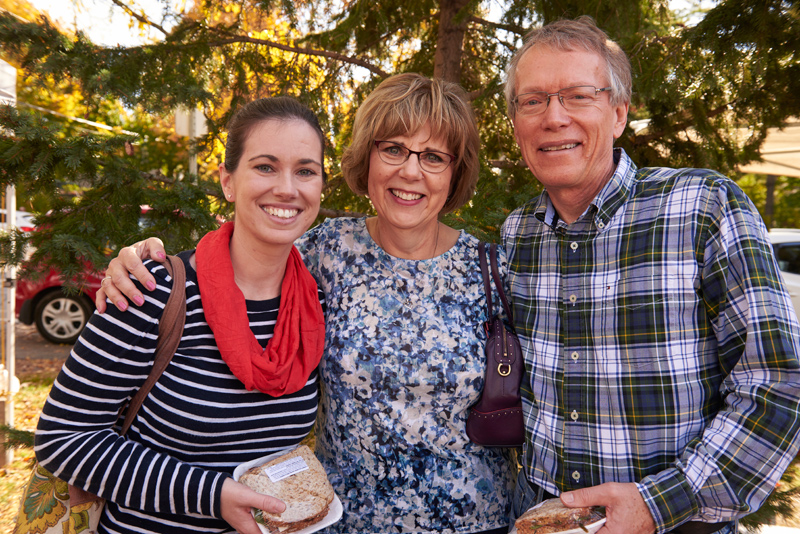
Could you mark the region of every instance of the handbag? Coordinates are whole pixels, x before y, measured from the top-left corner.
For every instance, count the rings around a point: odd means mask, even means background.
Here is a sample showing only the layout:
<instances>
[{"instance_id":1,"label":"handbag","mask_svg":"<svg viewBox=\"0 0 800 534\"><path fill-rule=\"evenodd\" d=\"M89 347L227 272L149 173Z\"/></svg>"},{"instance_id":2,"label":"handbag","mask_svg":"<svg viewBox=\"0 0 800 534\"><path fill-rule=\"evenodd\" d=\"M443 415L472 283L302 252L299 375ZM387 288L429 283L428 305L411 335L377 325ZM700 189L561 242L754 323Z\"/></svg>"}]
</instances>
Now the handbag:
<instances>
[{"instance_id":1,"label":"handbag","mask_svg":"<svg viewBox=\"0 0 800 534\"><path fill-rule=\"evenodd\" d=\"M495 315L493 309L491 287L486 258L485 243L481 242L479 246L480 265L486 294L489 319L483 324L488 336L485 347L486 367L484 386L479 400L469 410L466 425L466 432L471 441L477 444L490 447L521 447L525 436L520 389L524 364L520 344L513 326L512 312L503 289L497 266L497 248L495 244L490 245L491 274L508 320L504 321L499 314Z\"/></svg>"},{"instance_id":2,"label":"handbag","mask_svg":"<svg viewBox=\"0 0 800 534\"><path fill-rule=\"evenodd\" d=\"M35 462L31 475L25 487L20 503L14 534L96 534L105 500L57 478ZM147 378L127 406L127 412L119 434L125 436L144 400L171 360L182 336L186 314L185 282L186 276L183 261L175 256L168 256L164 266L173 278L173 288L160 318L156 352L153 366Z\"/></svg>"}]
</instances>

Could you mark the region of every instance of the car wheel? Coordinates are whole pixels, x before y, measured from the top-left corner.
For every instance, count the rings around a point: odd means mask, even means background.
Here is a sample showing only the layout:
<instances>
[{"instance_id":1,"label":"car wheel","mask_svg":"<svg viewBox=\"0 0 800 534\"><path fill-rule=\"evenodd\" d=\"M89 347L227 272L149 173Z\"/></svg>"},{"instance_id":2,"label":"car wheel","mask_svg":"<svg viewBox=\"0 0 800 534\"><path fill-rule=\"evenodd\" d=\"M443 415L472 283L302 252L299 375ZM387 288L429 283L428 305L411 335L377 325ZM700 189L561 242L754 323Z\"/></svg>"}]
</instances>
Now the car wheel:
<instances>
[{"instance_id":1,"label":"car wheel","mask_svg":"<svg viewBox=\"0 0 800 534\"><path fill-rule=\"evenodd\" d=\"M64 344L74 344L88 321L92 311L85 298L81 295L68 295L59 290L45 295L36 306L34 317L38 331L45 339L53 343Z\"/></svg>"}]
</instances>

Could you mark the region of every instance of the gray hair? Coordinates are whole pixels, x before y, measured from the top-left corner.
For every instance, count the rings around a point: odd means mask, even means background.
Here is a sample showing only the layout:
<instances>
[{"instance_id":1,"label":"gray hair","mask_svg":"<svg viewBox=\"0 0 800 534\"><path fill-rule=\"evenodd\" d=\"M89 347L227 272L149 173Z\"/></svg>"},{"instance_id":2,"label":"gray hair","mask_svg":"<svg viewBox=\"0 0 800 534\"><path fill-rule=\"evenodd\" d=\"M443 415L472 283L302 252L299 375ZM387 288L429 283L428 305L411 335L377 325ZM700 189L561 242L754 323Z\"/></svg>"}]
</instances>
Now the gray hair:
<instances>
[{"instance_id":1,"label":"gray hair","mask_svg":"<svg viewBox=\"0 0 800 534\"><path fill-rule=\"evenodd\" d=\"M626 54L617 43L610 39L606 33L597 27L593 19L588 16L582 16L574 20L560 20L530 31L525 37L523 46L515 52L508 67L505 91L508 115L513 121L515 114L516 82L518 65L523 55L535 46L546 46L562 51L572 51L580 49L596 53L606 62L608 79L612 88L610 100L612 106L630 102L632 90L632 79L630 62Z\"/></svg>"}]
</instances>

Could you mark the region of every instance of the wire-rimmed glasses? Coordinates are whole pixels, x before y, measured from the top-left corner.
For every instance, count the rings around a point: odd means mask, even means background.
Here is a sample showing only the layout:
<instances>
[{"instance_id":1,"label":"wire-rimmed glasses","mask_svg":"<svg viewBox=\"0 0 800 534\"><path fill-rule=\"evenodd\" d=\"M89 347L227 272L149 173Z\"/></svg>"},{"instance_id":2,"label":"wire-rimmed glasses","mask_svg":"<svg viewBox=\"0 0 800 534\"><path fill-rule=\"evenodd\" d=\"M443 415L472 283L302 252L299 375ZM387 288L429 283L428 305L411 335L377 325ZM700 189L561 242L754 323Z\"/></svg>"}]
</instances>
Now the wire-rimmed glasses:
<instances>
[{"instance_id":1,"label":"wire-rimmed glasses","mask_svg":"<svg viewBox=\"0 0 800 534\"><path fill-rule=\"evenodd\" d=\"M554 93L548 93L544 91L539 91L520 94L513 101L516 112L522 115L537 115L542 113L548 108L551 97L556 96L563 107L568 111L579 111L584 108L591 106L599 100L599 93L612 90L611 87L598 88L590 85L581 85L561 89Z\"/></svg>"},{"instance_id":2,"label":"wire-rimmed glasses","mask_svg":"<svg viewBox=\"0 0 800 534\"><path fill-rule=\"evenodd\" d=\"M417 155L420 166L423 170L433 173L440 173L444 171L456 157L443 152L430 150L420 151L415 151L391 141L377 140L374 143L380 158L383 162L392 165L401 165L407 161L412 154Z\"/></svg>"}]
</instances>

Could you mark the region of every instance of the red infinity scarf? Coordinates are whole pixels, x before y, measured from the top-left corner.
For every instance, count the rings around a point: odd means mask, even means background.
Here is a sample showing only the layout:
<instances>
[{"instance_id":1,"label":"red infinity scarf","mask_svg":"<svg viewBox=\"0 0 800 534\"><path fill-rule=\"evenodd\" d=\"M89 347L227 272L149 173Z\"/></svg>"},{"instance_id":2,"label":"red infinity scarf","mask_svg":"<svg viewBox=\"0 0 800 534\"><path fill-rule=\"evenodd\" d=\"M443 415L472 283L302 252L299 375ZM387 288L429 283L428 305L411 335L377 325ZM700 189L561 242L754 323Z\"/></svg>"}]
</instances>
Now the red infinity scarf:
<instances>
[{"instance_id":1,"label":"red infinity scarf","mask_svg":"<svg viewBox=\"0 0 800 534\"><path fill-rule=\"evenodd\" d=\"M234 228L234 222L230 222L205 235L197 246L196 255L198 281L205 317L214 334L216 343L224 360L237 378L250 390L255 389L275 397L296 392L306 384L309 376L319 363L323 352L325 328L323 312L318 296L316 282L305 266L297 249L293 246L287 262L281 290L281 301L273 336L263 350L249 326L244 295L235 283L230 253L230 241Z\"/></svg>"}]
</instances>

